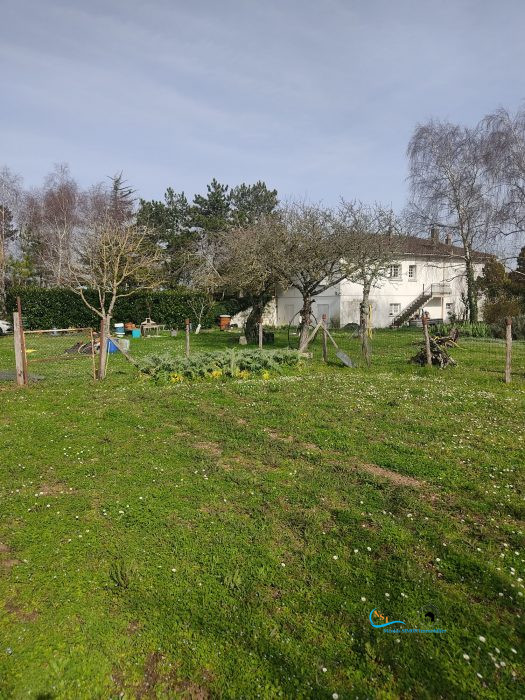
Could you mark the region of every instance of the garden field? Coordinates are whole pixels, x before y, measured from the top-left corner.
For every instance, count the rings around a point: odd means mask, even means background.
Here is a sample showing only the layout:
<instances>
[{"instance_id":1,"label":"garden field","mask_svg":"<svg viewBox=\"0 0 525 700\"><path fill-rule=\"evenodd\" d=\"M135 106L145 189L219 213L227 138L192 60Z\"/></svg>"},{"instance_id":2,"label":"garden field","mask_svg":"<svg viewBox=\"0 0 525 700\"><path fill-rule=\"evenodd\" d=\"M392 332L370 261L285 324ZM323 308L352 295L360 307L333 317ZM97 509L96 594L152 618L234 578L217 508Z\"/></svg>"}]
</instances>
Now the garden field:
<instances>
[{"instance_id":1,"label":"garden field","mask_svg":"<svg viewBox=\"0 0 525 700\"><path fill-rule=\"evenodd\" d=\"M317 340L313 359L269 375L153 383L119 355L110 355L107 381L96 384L90 377L90 358L30 364L30 371L44 378L24 389L0 382L0 698L266 698L524 698L524 583L525 350L516 342L513 383L503 384L504 348L500 342L464 339L452 354L459 366L442 371L409 365L420 331L380 331L372 339L372 367L343 368L329 348L330 362L324 365ZM183 336L132 340L130 353L138 358L161 350L183 355ZM238 348L236 333L214 331L191 337L192 350ZM54 338L28 338L31 360L53 353ZM12 338L0 338L0 371L13 369ZM358 340L336 332L341 348L358 359ZM286 333L277 333L277 346L286 347Z\"/></svg>"}]
</instances>

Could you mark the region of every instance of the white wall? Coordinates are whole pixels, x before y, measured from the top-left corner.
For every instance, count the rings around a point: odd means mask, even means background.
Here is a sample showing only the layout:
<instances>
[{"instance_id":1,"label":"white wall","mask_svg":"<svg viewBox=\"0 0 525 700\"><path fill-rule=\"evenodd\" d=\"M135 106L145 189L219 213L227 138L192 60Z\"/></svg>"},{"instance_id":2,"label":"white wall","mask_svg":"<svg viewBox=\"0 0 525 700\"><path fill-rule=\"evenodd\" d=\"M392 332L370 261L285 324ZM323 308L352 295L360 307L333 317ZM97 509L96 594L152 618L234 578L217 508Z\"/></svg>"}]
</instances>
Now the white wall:
<instances>
[{"instance_id":1,"label":"white wall","mask_svg":"<svg viewBox=\"0 0 525 700\"><path fill-rule=\"evenodd\" d=\"M451 294L440 298L433 298L425 304L424 309L429 312L430 318L446 318L452 312L460 314L463 308L461 295L466 289L464 262L459 258L441 260L415 256L405 258L397 263L401 266L399 280L390 279L382 280L371 292L370 301L372 308L372 325L376 327L388 327L394 318L390 314L390 304L399 304L401 312L426 288L433 284L448 284L451 288ZM330 321L337 325L343 326L349 323L359 323L359 308L362 296L362 289L361 285L345 280L315 298L313 312L319 321L321 314L326 312ZM291 288L278 294L275 319L276 325L287 325L302 306L302 300L297 290ZM409 278L409 265L416 265L415 277ZM482 264L476 266L476 274L481 274Z\"/></svg>"},{"instance_id":2,"label":"white wall","mask_svg":"<svg viewBox=\"0 0 525 700\"><path fill-rule=\"evenodd\" d=\"M326 313L328 322L338 326L340 322L340 296L339 285L334 285L324 292L316 296L312 308L312 312L317 321L321 320L322 313ZM295 316L294 323L299 324L299 317L296 316L302 307L303 302L300 293L294 288L289 288L279 293L277 297L276 320L276 325L281 326L288 325Z\"/></svg>"}]
</instances>

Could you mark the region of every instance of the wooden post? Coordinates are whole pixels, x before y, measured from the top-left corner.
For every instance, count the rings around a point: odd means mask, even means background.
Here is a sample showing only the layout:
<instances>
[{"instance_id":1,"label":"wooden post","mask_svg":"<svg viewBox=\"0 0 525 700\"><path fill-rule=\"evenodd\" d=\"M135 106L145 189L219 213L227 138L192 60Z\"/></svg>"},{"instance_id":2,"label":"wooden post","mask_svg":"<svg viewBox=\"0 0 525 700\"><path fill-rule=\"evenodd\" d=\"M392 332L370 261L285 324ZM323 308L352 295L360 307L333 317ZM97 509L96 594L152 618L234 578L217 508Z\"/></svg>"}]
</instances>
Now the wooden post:
<instances>
[{"instance_id":1,"label":"wooden post","mask_svg":"<svg viewBox=\"0 0 525 700\"><path fill-rule=\"evenodd\" d=\"M512 350L512 321L511 317L506 317L506 333L505 337L506 343L506 351L505 374L505 383L511 383L511 372Z\"/></svg>"},{"instance_id":2,"label":"wooden post","mask_svg":"<svg viewBox=\"0 0 525 700\"><path fill-rule=\"evenodd\" d=\"M186 357L190 357L190 319L186 317L185 322L185 331L186 335L185 340L185 353Z\"/></svg>"},{"instance_id":3,"label":"wooden post","mask_svg":"<svg viewBox=\"0 0 525 700\"><path fill-rule=\"evenodd\" d=\"M326 314L323 314L322 317L322 344L323 362L327 362L328 358L327 351L327 346L326 323Z\"/></svg>"},{"instance_id":4,"label":"wooden post","mask_svg":"<svg viewBox=\"0 0 525 700\"><path fill-rule=\"evenodd\" d=\"M424 336L425 340L426 362L427 366L432 366L432 358L430 346L430 340L428 328L428 318L423 314L422 320Z\"/></svg>"},{"instance_id":5,"label":"wooden post","mask_svg":"<svg viewBox=\"0 0 525 700\"><path fill-rule=\"evenodd\" d=\"M94 338L93 329L90 329L91 349L92 361L92 365L93 379L96 380L96 366L95 355Z\"/></svg>"},{"instance_id":6,"label":"wooden post","mask_svg":"<svg viewBox=\"0 0 525 700\"><path fill-rule=\"evenodd\" d=\"M262 317L260 317L258 323L258 339L259 349L262 350L263 348L263 321Z\"/></svg>"},{"instance_id":7,"label":"wooden post","mask_svg":"<svg viewBox=\"0 0 525 700\"><path fill-rule=\"evenodd\" d=\"M105 330L105 319L103 318L100 324L100 343L99 364L98 379L102 381L105 377L106 372L107 352L107 339Z\"/></svg>"},{"instance_id":8,"label":"wooden post","mask_svg":"<svg viewBox=\"0 0 525 700\"><path fill-rule=\"evenodd\" d=\"M24 380L23 359L19 316L18 312L14 312L13 315L14 348L15 352L16 372L16 380L18 386L24 386L25 384Z\"/></svg>"},{"instance_id":9,"label":"wooden post","mask_svg":"<svg viewBox=\"0 0 525 700\"><path fill-rule=\"evenodd\" d=\"M19 295L17 298L17 307L19 320L20 338L21 347L22 353L22 359L23 377L24 385L28 386L28 380L27 357L22 315L21 302Z\"/></svg>"}]
</instances>

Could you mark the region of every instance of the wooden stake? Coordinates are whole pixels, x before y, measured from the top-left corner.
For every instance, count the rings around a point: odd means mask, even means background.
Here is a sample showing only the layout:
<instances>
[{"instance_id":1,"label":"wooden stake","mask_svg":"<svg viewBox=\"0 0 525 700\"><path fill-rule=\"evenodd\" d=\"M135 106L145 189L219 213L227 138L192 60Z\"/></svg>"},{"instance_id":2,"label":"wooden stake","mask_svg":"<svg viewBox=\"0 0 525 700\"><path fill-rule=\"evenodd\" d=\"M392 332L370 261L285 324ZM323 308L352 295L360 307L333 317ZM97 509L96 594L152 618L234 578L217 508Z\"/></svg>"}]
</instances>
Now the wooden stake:
<instances>
[{"instance_id":1,"label":"wooden stake","mask_svg":"<svg viewBox=\"0 0 525 700\"><path fill-rule=\"evenodd\" d=\"M432 358L430 346L430 340L428 328L428 318L425 316L422 317L423 330L424 334L425 342L426 362L427 366L432 366Z\"/></svg>"},{"instance_id":2,"label":"wooden stake","mask_svg":"<svg viewBox=\"0 0 525 700\"><path fill-rule=\"evenodd\" d=\"M263 322L262 317L260 317L258 323L258 337L259 349L262 350L263 346Z\"/></svg>"},{"instance_id":3,"label":"wooden stake","mask_svg":"<svg viewBox=\"0 0 525 700\"><path fill-rule=\"evenodd\" d=\"M23 379L25 387L28 385L28 380L27 357L22 315L21 302L19 295L17 298L17 305L19 320L19 327L22 357Z\"/></svg>"},{"instance_id":4,"label":"wooden stake","mask_svg":"<svg viewBox=\"0 0 525 700\"><path fill-rule=\"evenodd\" d=\"M511 383L511 373L512 351L512 321L511 317L506 317L506 334L505 338L506 342L506 351L505 374L505 383Z\"/></svg>"},{"instance_id":5,"label":"wooden stake","mask_svg":"<svg viewBox=\"0 0 525 700\"><path fill-rule=\"evenodd\" d=\"M185 340L185 353L186 357L190 357L190 321L187 317L185 320L185 331L186 335Z\"/></svg>"},{"instance_id":6,"label":"wooden stake","mask_svg":"<svg viewBox=\"0 0 525 700\"><path fill-rule=\"evenodd\" d=\"M19 316L18 312L13 312L14 351L15 350L16 374L17 386L24 386L25 384L24 380L23 361L22 356L23 358L21 339Z\"/></svg>"},{"instance_id":7,"label":"wooden stake","mask_svg":"<svg viewBox=\"0 0 525 700\"><path fill-rule=\"evenodd\" d=\"M323 361L326 363L328 359L327 348L327 339L326 330L327 332L326 323L326 314L322 314L322 328L323 332L322 337L322 345Z\"/></svg>"},{"instance_id":8,"label":"wooden stake","mask_svg":"<svg viewBox=\"0 0 525 700\"><path fill-rule=\"evenodd\" d=\"M92 367L93 379L96 380L96 362L95 357L94 338L93 329L90 329L91 347L92 363Z\"/></svg>"}]
</instances>

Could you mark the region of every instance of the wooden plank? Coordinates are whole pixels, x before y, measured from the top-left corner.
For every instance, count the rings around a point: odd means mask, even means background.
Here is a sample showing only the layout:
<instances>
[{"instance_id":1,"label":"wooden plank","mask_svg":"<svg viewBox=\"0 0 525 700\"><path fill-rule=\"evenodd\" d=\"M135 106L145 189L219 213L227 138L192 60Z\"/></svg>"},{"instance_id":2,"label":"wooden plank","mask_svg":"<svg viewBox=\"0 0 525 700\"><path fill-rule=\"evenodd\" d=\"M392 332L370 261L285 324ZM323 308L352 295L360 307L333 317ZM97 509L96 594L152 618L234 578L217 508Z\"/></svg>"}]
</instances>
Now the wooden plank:
<instances>
[{"instance_id":1,"label":"wooden plank","mask_svg":"<svg viewBox=\"0 0 525 700\"><path fill-rule=\"evenodd\" d=\"M71 332L69 333L78 332L85 332L93 330L88 327L84 328L76 328L54 329L28 330L24 331L26 335L29 334L44 334L48 333L48 334L64 332Z\"/></svg>"},{"instance_id":2,"label":"wooden plank","mask_svg":"<svg viewBox=\"0 0 525 700\"><path fill-rule=\"evenodd\" d=\"M139 366L136 360L129 355L122 347L117 339L111 336L108 336L108 339L116 346L118 350L129 362L135 366Z\"/></svg>"}]
</instances>

